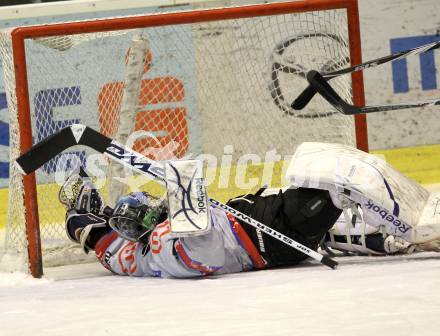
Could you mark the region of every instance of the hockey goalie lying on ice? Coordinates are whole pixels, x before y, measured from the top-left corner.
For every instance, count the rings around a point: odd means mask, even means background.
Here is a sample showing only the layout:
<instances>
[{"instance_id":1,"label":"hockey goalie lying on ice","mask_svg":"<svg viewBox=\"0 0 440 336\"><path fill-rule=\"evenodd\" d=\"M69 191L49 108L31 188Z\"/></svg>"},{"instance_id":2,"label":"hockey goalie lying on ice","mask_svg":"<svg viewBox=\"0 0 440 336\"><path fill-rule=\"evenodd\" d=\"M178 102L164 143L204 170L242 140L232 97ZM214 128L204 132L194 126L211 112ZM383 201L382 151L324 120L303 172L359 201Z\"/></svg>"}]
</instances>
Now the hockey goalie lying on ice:
<instances>
[{"instance_id":1,"label":"hockey goalie lying on ice","mask_svg":"<svg viewBox=\"0 0 440 336\"><path fill-rule=\"evenodd\" d=\"M319 244L327 248L371 254L407 252L419 244L440 238L440 230L435 213L437 197L404 176L376 157L345 146L319 143L304 143L298 149L287 172L288 178L292 181L293 187L280 189L262 189L257 193L238 197L229 201L229 205L310 248L316 250ZM294 265L306 259L306 255L267 235L213 206L207 206L206 217L210 224L205 229L186 234L174 234L173 221L180 225L175 214L184 214L189 205L182 201L185 197L168 188L168 202L153 197L147 193L135 192L120 198L113 210L106 206L88 178L73 176L66 181L60 192L60 199L68 208L66 219L66 228L69 237L82 245L85 251L94 250L102 265L115 273L137 276L174 277L195 277L203 275L229 273L287 265ZM181 174L186 167L183 163L176 174ZM189 216L180 216L183 221L193 221ZM185 200L196 202L198 195L192 195L196 198Z\"/></svg>"}]
</instances>

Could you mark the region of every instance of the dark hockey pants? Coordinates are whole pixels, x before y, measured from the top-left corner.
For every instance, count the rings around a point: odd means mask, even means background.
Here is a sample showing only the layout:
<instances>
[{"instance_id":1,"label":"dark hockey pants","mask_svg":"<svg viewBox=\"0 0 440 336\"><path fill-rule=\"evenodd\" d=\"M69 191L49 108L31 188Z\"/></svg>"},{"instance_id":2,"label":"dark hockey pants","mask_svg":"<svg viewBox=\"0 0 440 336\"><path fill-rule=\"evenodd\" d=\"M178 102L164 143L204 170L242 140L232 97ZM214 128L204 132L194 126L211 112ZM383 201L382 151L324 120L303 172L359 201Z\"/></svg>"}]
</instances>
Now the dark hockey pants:
<instances>
[{"instance_id":1,"label":"dark hockey pants","mask_svg":"<svg viewBox=\"0 0 440 336\"><path fill-rule=\"evenodd\" d=\"M319 243L326 233L334 224L340 215L342 211L335 207L327 191L307 188L300 188L296 189L288 189L275 195L261 196L262 190L255 194L242 196L231 200L227 203L236 209L312 249L316 250ZM242 222L242 225L262 256L268 263L268 267L287 265L295 265L308 257L306 255L278 240Z\"/></svg>"}]
</instances>

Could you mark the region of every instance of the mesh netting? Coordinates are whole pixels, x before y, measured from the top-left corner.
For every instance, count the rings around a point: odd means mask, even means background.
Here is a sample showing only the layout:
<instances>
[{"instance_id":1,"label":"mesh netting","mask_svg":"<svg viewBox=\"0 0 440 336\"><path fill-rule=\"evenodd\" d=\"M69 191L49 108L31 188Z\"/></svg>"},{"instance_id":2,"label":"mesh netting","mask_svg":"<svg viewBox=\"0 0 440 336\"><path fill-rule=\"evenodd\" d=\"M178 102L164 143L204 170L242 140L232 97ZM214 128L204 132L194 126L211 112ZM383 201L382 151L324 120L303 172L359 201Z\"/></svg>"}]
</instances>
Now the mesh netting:
<instances>
[{"instance_id":1,"label":"mesh netting","mask_svg":"<svg viewBox=\"0 0 440 336\"><path fill-rule=\"evenodd\" d=\"M131 123L137 136L128 140L134 149L156 160L203 155L212 176L208 178L210 195L221 200L255 189L264 184L281 185L283 168L298 144L304 141L324 141L355 145L353 118L339 114L320 97L315 97L305 111L293 111L289 103L306 87L305 72L311 69L329 71L346 66L349 62L348 29L345 9L167 26L93 34L70 35L25 41L33 139L34 144L73 122L86 124L111 137L117 137L120 124ZM42 167L37 173L37 190L43 254L69 246L64 231L64 210L57 200L57 193L66 171L79 162L100 180L103 195L108 188L105 178L109 163L99 155L80 147L71 149ZM25 251L23 195L22 177L11 164L7 230L7 250ZM120 118L127 68L127 61L133 38L140 35L149 43L144 57L137 104L129 117ZM11 163L19 154L19 137L10 32L3 32L0 43L11 122ZM343 76L331 81L344 99L351 100L350 78ZM157 188L143 178L135 175L125 180L131 189ZM267 172L263 165L265 159L274 162ZM253 163L242 173L236 169L246 163Z\"/></svg>"}]
</instances>

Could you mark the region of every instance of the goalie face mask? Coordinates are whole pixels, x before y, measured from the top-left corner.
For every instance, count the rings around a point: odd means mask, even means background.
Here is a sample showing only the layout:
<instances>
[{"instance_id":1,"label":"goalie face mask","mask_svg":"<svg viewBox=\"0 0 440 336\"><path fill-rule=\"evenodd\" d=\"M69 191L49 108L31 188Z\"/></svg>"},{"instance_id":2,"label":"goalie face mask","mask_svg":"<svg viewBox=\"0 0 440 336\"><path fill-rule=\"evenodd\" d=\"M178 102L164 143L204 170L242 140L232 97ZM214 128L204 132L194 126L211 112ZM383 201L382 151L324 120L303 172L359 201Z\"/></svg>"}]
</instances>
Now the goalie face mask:
<instances>
[{"instance_id":1,"label":"goalie face mask","mask_svg":"<svg viewBox=\"0 0 440 336\"><path fill-rule=\"evenodd\" d=\"M115 207L113 214L110 219L109 222L110 227L118 233L123 238L133 242L148 243L148 239L151 232L156 226L167 218L167 208L164 202L146 193L136 192L120 198Z\"/></svg>"}]
</instances>

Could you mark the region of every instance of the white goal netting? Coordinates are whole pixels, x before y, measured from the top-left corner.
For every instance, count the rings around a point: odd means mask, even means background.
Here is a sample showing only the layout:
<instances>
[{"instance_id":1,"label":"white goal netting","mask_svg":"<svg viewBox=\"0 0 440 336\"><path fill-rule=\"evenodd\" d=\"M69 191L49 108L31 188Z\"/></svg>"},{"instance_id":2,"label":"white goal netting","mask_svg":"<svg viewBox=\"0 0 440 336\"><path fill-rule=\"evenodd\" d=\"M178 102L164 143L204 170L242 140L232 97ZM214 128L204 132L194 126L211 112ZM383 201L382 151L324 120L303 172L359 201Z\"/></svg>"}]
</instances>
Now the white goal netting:
<instances>
[{"instance_id":1,"label":"white goal netting","mask_svg":"<svg viewBox=\"0 0 440 336\"><path fill-rule=\"evenodd\" d=\"M33 142L37 142L72 123L83 123L116 138L121 126L129 123L138 136L132 144L135 149L157 160L201 154L213 173L208 190L213 196L223 200L248 190L254 190L264 184L278 185L282 183L282 170L298 144L304 141L323 141L355 145L354 123L352 118L339 114L319 97L315 97L305 111L293 111L289 104L306 87L305 72L311 69L328 71L349 65L348 27L346 9L223 20L214 17L208 22L70 35L24 40L26 60ZM38 208L42 243L46 264L66 263L66 253L59 258L48 257L70 246L64 233L64 210L58 202L57 194L62 173L80 162L95 176L105 195L108 186L100 182L107 175L108 161L79 146L69 150L37 171ZM25 251L27 245L24 227L26 211L23 207L23 191L22 176L11 163L6 241L6 251ZM1 33L0 46L11 124L11 162L20 154L20 121L17 110L17 95L11 33L11 29ZM128 117L120 114L127 77L130 49L135 38L140 36L147 41L147 49L143 56L135 103ZM352 97L350 78L345 76L331 81L347 101ZM129 180L129 189L146 189L145 180L133 175ZM265 160L273 161L270 175L262 168ZM250 162L244 174L237 173L237 167ZM236 183L241 178L244 184Z\"/></svg>"}]
</instances>

